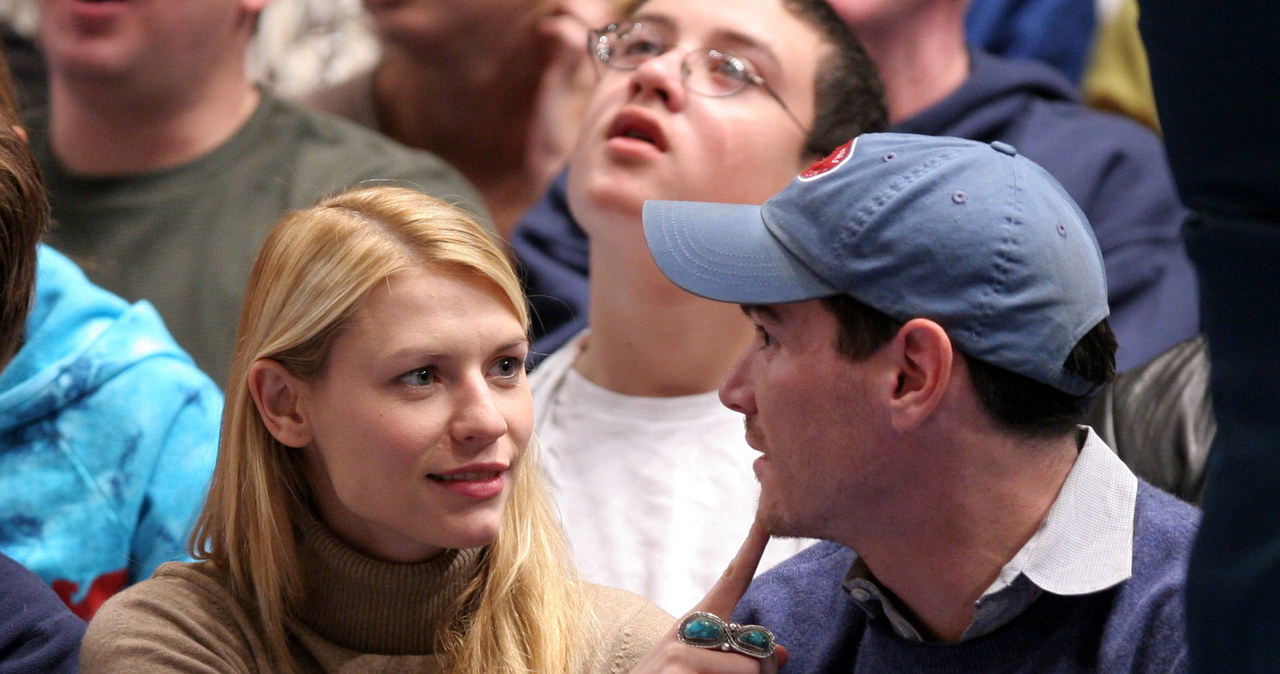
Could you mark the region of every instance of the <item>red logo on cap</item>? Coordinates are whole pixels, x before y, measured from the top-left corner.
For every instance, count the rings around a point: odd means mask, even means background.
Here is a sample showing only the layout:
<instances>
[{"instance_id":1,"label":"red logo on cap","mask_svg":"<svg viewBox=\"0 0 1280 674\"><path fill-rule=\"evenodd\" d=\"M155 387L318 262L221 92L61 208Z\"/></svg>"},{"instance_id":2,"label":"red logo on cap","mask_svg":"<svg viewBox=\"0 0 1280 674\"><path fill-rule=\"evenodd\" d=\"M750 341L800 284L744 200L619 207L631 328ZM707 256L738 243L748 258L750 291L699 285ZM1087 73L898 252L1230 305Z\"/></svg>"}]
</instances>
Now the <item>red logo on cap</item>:
<instances>
[{"instance_id":1,"label":"red logo on cap","mask_svg":"<svg viewBox=\"0 0 1280 674\"><path fill-rule=\"evenodd\" d=\"M856 138L837 148L824 158L816 162L798 175L801 180L810 180L832 171L845 161L853 152Z\"/></svg>"}]
</instances>

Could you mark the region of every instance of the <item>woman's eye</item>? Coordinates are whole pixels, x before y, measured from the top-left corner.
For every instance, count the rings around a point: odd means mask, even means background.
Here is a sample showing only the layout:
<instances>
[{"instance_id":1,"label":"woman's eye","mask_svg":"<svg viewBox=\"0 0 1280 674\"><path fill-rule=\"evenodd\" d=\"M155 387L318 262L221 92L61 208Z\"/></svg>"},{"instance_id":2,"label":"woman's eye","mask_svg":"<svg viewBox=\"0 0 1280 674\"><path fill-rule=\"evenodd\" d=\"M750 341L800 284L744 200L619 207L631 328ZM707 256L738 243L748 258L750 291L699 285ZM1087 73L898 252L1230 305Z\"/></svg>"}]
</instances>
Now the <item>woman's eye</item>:
<instances>
[{"instance_id":1,"label":"woman's eye","mask_svg":"<svg viewBox=\"0 0 1280 674\"><path fill-rule=\"evenodd\" d=\"M524 360L516 357L504 357L496 360L493 370L494 375L503 378L512 378L517 377L524 371Z\"/></svg>"},{"instance_id":2,"label":"woman's eye","mask_svg":"<svg viewBox=\"0 0 1280 674\"><path fill-rule=\"evenodd\" d=\"M435 382L435 377L434 370L428 367L424 367L412 371L405 374L400 377L400 381L411 386L420 387L428 386Z\"/></svg>"}]
</instances>

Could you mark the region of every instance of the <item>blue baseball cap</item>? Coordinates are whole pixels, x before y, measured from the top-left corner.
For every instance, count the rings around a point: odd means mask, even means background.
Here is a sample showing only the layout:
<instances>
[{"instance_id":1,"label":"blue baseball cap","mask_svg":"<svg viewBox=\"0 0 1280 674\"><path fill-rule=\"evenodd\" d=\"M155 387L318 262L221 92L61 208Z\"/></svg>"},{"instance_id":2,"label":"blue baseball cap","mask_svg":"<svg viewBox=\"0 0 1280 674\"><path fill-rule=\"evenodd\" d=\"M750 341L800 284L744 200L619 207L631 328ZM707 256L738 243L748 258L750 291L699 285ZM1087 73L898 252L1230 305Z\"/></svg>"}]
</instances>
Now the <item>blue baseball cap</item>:
<instances>
[{"instance_id":1,"label":"blue baseball cap","mask_svg":"<svg viewBox=\"0 0 1280 674\"><path fill-rule=\"evenodd\" d=\"M1056 180L1009 145L912 134L882 133L860 135L796 177L789 186L761 206L677 201L647 201L642 212L647 242L659 267L676 285L705 298L743 304L784 303L847 294L899 321L922 317L938 321L961 352L1076 396L1090 393L1097 385L1063 369L1063 363L1080 338L1108 315L1106 280L1100 249L1085 216Z\"/></svg>"}]
</instances>

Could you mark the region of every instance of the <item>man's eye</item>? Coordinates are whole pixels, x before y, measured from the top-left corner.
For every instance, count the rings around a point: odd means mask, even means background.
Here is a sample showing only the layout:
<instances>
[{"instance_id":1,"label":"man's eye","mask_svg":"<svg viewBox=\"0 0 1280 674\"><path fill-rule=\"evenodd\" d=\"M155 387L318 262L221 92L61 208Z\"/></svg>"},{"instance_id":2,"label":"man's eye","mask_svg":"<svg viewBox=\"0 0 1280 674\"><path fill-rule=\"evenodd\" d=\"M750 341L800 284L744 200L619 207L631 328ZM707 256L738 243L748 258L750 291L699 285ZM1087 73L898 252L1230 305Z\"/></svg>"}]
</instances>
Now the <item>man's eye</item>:
<instances>
[{"instance_id":1,"label":"man's eye","mask_svg":"<svg viewBox=\"0 0 1280 674\"><path fill-rule=\"evenodd\" d=\"M770 333L762 327L757 325L755 328L757 335L763 346L770 346L774 344L774 339Z\"/></svg>"},{"instance_id":2,"label":"man's eye","mask_svg":"<svg viewBox=\"0 0 1280 674\"><path fill-rule=\"evenodd\" d=\"M652 57L662 53L662 46L660 42L651 38L639 36L625 37L620 40L615 55L625 58Z\"/></svg>"},{"instance_id":3,"label":"man's eye","mask_svg":"<svg viewBox=\"0 0 1280 674\"><path fill-rule=\"evenodd\" d=\"M741 60L733 56L722 55L721 58L712 60L710 67L712 68L712 74L726 78L745 81L747 78L747 68Z\"/></svg>"},{"instance_id":4,"label":"man's eye","mask_svg":"<svg viewBox=\"0 0 1280 674\"><path fill-rule=\"evenodd\" d=\"M411 386L422 387L428 386L435 381L434 369L428 367L424 367L412 371L405 374L400 377L400 381Z\"/></svg>"}]
</instances>

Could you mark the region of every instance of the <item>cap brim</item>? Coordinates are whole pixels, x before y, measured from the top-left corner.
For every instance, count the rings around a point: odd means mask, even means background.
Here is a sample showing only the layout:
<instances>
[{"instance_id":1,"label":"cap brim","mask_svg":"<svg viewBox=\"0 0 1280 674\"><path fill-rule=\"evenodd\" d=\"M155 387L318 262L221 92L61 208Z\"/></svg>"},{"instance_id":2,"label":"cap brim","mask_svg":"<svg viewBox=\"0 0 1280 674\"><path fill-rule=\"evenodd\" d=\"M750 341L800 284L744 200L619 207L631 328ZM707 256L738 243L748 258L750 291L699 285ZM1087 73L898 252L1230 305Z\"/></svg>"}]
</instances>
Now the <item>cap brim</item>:
<instances>
[{"instance_id":1,"label":"cap brim","mask_svg":"<svg viewBox=\"0 0 1280 674\"><path fill-rule=\"evenodd\" d=\"M770 304L808 300L842 293L817 277L773 236L766 225L760 206L684 201L646 201L643 210L644 231L651 253L663 273L678 286L694 294L714 300L744 304Z\"/></svg>"}]
</instances>

